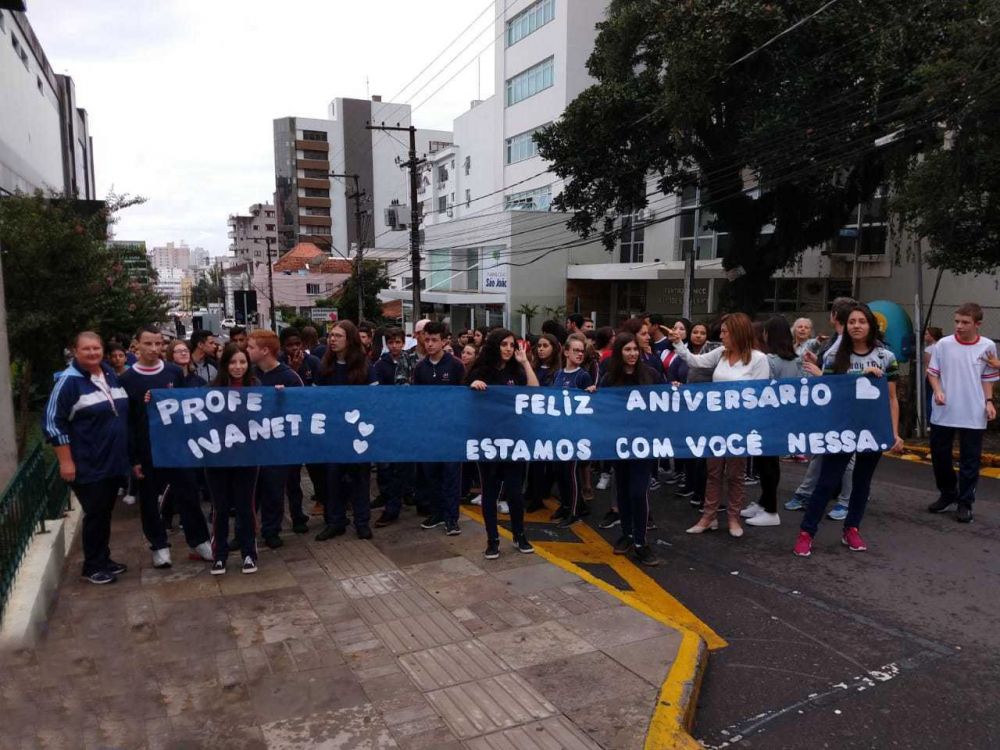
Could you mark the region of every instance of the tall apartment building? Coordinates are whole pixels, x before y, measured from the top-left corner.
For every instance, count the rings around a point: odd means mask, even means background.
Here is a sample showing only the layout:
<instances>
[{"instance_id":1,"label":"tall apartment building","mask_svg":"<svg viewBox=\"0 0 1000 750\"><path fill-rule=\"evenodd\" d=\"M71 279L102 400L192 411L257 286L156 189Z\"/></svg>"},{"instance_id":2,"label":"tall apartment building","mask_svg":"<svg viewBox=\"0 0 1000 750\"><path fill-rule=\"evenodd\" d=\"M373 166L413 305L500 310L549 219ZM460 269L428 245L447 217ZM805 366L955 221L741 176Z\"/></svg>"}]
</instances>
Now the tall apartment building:
<instances>
[{"instance_id":1,"label":"tall apartment building","mask_svg":"<svg viewBox=\"0 0 1000 750\"><path fill-rule=\"evenodd\" d=\"M96 198L94 179L93 144L89 134L87 111L78 107L72 77L55 73L24 12L0 9L0 127L0 190L11 192L17 191L50 190L81 199L92 200Z\"/></svg>"},{"instance_id":2,"label":"tall apartment building","mask_svg":"<svg viewBox=\"0 0 1000 750\"><path fill-rule=\"evenodd\" d=\"M182 241L179 245L169 241L165 246L155 247L150 250L150 257L153 268L159 272L170 270L178 270L185 271L191 267L191 248Z\"/></svg>"},{"instance_id":3,"label":"tall apartment building","mask_svg":"<svg viewBox=\"0 0 1000 750\"><path fill-rule=\"evenodd\" d=\"M354 181L330 175L358 175L360 189L365 197L364 245L371 248L373 239L388 231L380 205L387 205L393 201L408 202L408 179L397 163L407 158L406 134L395 133L396 139L380 132L367 130L365 125L383 123L407 127L411 124L410 105L384 102L376 95L371 101L343 98L334 99L329 106L327 119L288 117L274 120L275 186L275 208L277 213L279 242L283 253L301 242L311 242L335 255L348 256L358 241L353 204L346 196L354 190ZM417 153L428 153L451 142L451 133L445 131L417 130Z\"/></svg>"},{"instance_id":4,"label":"tall apartment building","mask_svg":"<svg viewBox=\"0 0 1000 750\"><path fill-rule=\"evenodd\" d=\"M268 239L271 243L273 257L278 254L278 239L276 210L274 205L269 203L258 203L250 206L247 214L231 214L228 219L230 244L229 249L236 262L266 262L266 250Z\"/></svg>"}]
</instances>

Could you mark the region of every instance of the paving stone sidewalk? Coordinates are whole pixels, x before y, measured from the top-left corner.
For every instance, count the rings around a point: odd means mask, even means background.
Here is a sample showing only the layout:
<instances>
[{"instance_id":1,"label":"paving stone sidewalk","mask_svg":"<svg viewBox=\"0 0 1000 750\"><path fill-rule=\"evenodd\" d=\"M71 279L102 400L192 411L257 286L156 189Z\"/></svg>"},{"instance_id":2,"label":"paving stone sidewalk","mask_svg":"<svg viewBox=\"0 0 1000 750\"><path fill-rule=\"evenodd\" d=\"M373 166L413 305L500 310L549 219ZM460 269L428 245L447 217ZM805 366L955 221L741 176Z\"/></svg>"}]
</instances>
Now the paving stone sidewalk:
<instances>
[{"instance_id":1,"label":"paving stone sidewalk","mask_svg":"<svg viewBox=\"0 0 1000 750\"><path fill-rule=\"evenodd\" d=\"M79 580L80 550L72 554L45 642L34 652L7 656L0 672L0 748L193 750L197 748L256 750L264 749L543 750L586 748L641 749L659 690L677 652L679 634L536 555L521 555L505 541L498 561L484 561L485 534L479 524L464 519L460 537L420 529L412 512L368 542L348 535L321 543L310 535L286 535L282 550L261 549L259 573L242 576L234 555L227 576L211 577L207 564L187 560L182 534L172 535L174 566L169 572L152 569L135 508L118 507L112 539L112 554L131 568L115 585L98 587Z\"/></svg>"}]
</instances>

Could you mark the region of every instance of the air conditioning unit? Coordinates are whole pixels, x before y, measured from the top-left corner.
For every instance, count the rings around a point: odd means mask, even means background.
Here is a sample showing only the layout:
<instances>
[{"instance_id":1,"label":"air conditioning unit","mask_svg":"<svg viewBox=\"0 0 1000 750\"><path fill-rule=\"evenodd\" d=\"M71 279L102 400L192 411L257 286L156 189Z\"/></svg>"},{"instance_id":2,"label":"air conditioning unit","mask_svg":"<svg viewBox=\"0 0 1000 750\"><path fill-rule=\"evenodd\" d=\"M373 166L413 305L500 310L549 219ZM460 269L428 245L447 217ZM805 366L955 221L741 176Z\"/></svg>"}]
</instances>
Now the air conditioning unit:
<instances>
[{"instance_id":1,"label":"air conditioning unit","mask_svg":"<svg viewBox=\"0 0 1000 750\"><path fill-rule=\"evenodd\" d=\"M408 229L410 221L410 210L408 206L397 204L393 204L385 208L385 224L393 231L402 231Z\"/></svg>"}]
</instances>

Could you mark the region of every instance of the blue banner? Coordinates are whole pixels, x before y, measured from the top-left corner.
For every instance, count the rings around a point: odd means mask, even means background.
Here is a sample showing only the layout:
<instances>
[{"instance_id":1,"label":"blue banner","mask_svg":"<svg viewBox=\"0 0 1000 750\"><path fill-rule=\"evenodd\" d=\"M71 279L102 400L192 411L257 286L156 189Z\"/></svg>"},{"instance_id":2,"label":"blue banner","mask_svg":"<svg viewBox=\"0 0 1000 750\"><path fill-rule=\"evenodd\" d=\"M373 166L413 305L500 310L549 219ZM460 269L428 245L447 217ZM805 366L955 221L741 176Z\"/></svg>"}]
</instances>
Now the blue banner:
<instances>
[{"instance_id":1,"label":"blue banner","mask_svg":"<svg viewBox=\"0 0 1000 750\"><path fill-rule=\"evenodd\" d=\"M849 375L821 378L604 389L594 393L546 388L493 387L482 393L463 387L396 387L218 388L154 390L148 411L154 462L159 467L246 466L314 463L601 460L838 453L885 450L894 443L885 381Z\"/></svg>"}]
</instances>

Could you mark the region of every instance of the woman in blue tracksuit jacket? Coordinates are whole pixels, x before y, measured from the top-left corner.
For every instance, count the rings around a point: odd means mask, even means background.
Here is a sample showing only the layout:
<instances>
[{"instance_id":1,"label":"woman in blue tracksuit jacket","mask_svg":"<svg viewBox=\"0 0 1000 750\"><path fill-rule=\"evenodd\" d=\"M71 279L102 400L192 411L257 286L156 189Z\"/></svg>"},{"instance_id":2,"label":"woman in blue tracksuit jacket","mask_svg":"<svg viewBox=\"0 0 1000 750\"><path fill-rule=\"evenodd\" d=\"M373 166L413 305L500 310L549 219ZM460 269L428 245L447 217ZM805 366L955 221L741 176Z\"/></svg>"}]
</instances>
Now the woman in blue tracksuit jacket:
<instances>
[{"instance_id":1,"label":"woman in blue tracksuit jacket","mask_svg":"<svg viewBox=\"0 0 1000 750\"><path fill-rule=\"evenodd\" d=\"M128 450L128 397L110 366L104 362L103 340L94 332L83 332L77 335L72 347L74 358L66 370L58 374L44 414L43 427L47 441L54 446L62 479L71 485L84 512L82 523L83 577L96 584L113 583L127 568L111 559L109 546L112 512L119 488L130 473Z\"/></svg>"}]
</instances>

